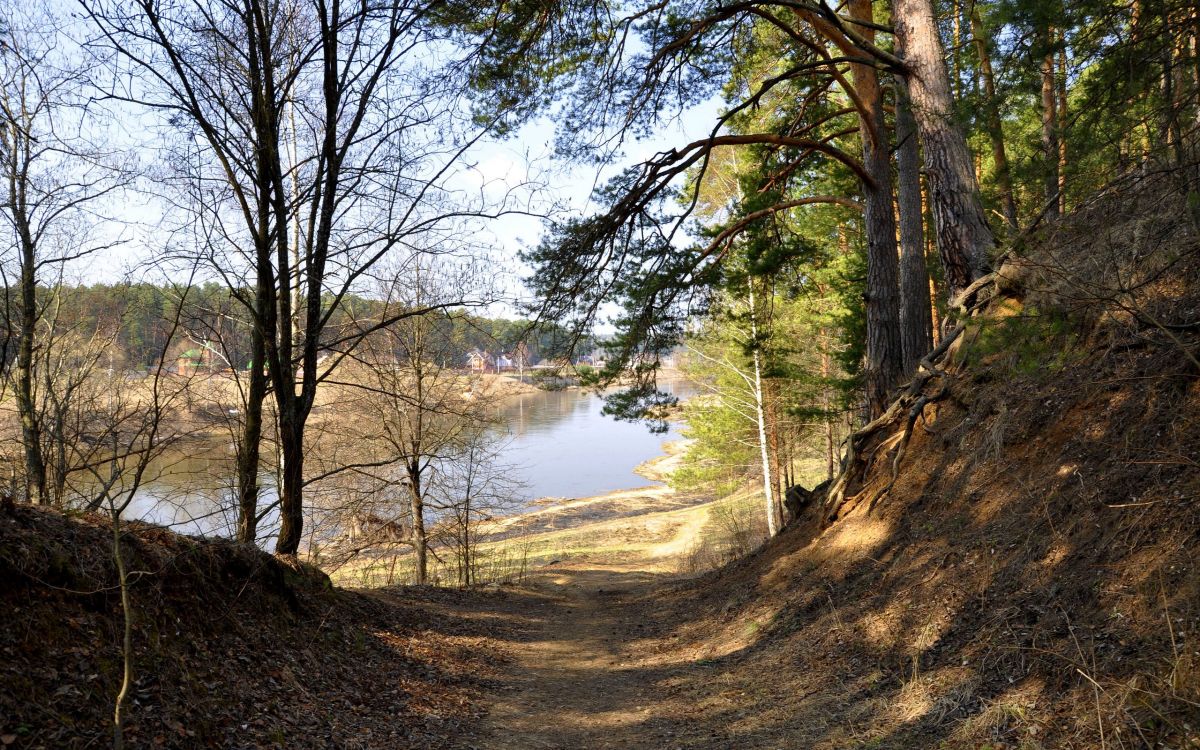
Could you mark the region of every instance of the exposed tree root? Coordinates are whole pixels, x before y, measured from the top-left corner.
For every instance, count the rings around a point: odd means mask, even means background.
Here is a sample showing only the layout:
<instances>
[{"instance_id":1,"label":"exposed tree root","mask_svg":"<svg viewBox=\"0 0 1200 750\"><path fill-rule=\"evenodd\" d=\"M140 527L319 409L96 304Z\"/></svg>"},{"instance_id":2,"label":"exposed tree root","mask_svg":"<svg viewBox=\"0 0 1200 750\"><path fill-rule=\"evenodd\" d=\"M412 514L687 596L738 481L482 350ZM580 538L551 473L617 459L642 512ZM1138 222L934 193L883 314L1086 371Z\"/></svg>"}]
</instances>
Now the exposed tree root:
<instances>
[{"instance_id":1,"label":"exposed tree root","mask_svg":"<svg viewBox=\"0 0 1200 750\"><path fill-rule=\"evenodd\" d=\"M892 402L884 413L850 436L847 440L839 474L826 495L824 506L824 519L827 524L852 509L861 498L861 491L847 498L846 493L852 479L862 480L870 470L875 455L881 450L889 450L895 445L890 481L872 496L869 506L873 507L894 485L898 477L901 463L917 421L923 417L925 407L946 397L950 393L949 374L937 365L965 329L964 323L959 323L944 335L938 346L921 360L916 374L900 396ZM864 455L863 448L870 437L896 422L904 414L904 426L900 431L882 443L869 453ZM942 383L937 392L925 393L927 387L935 378ZM976 290L982 287L971 286Z\"/></svg>"},{"instance_id":2,"label":"exposed tree root","mask_svg":"<svg viewBox=\"0 0 1200 750\"><path fill-rule=\"evenodd\" d=\"M965 322L958 322L943 334L940 344L922 359L912 380L881 415L847 438L838 476L830 486L823 503L823 523L829 523L853 509L860 501L865 487L847 498L847 491L853 481L861 482L867 477L877 454L895 448L889 481L871 497L869 504L871 508L891 490L898 478L901 464L916 423L923 420L925 407L949 396L951 375L938 365L965 329ZM996 264L1000 269L980 277L950 301L949 306L959 321L965 321L986 306L999 294L1005 256ZM903 427L895 434L864 453L868 439L900 420L903 414ZM926 394L927 386L936 378L942 385L935 391ZM991 293L983 294L991 286Z\"/></svg>"},{"instance_id":3,"label":"exposed tree root","mask_svg":"<svg viewBox=\"0 0 1200 750\"><path fill-rule=\"evenodd\" d=\"M896 450L891 469L891 475L888 483L873 496L868 506L868 510L873 509L878 501L891 490L898 478L900 466L910 440L914 426L918 419L923 417L925 407L929 404L941 400L950 393L949 384L944 382L938 392L932 395L922 394L913 405L909 411L907 420Z\"/></svg>"}]
</instances>

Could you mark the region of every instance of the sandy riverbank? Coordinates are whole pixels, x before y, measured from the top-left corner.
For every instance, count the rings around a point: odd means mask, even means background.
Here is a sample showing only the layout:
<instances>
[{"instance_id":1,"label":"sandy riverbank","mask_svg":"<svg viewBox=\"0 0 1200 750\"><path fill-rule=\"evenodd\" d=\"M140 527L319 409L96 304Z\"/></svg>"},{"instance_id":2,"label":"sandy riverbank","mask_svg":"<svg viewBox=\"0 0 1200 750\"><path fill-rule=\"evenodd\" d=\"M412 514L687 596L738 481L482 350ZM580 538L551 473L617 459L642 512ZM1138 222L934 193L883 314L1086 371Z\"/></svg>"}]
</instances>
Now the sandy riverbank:
<instances>
[{"instance_id":1,"label":"sandy riverbank","mask_svg":"<svg viewBox=\"0 0 1200 750\"><path fill-rule=\"evenodd\" d=\"M677 491L664 484L608 492L585 498L546 498L539 501L542 507L480 524L476 555L481 564L488 568L481 581L504 579L509 575L524 575L552 563L604 560L608 564L648 564L667 572L691 572L689 554L714 532L712 510L718 506L747 504L752 493L716 499L706 494ZM366 554L330 575L341 585L374 586L403 581L409 555L398 549ZM636 472L652 481L662 481L679 462L687 441L679 440L664 444L665 453L638 466ZM436 569L432 578L440 581Z\"/></svg>"},{"instance_id":2,"label":"sandy riverbank","mask_svg":"<svg viewBox=\"0 0 1200 750\"><path fill-rule=\"evenodd\" d=\"M612 491L581 498L542 498L531 502L532 510L490 521L481 531L481 535L490 542L533 533L562 530L586 524L688 507L704 502L707 498L693 493L680 493L665 484L671 473L679 465L686 443L685 439L663 443L664 454L643 462L633 469L635 473L649 480L662 484Z\"/></svg>"}]
</instances>

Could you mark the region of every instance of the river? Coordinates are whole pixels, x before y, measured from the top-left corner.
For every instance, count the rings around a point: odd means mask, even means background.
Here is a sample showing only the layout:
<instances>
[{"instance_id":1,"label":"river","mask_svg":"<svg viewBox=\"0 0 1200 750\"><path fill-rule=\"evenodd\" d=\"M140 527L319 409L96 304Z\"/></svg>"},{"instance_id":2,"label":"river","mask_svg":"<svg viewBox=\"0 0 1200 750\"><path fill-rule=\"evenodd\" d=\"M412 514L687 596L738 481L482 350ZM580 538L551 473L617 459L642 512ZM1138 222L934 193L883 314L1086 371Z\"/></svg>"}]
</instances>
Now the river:
<instances>
[{"instance_id":1,"label":"river","mask_svg":"<svg viewBox=\"0 0 1200 750\"><path fill-rule=\"evenodd\" d=\"M590 391L570 389L555 391L541 391L510 397L500 408L501 422L508 426L499 458L512 488L512 511L518 511L543 498L578 498L653 484L633 471L640 463L662 454L664 442L678 437L673 423L666 434L652 434L644 424L619 422L602 414L603 398ZM228 535L234 524L231 487L231 451L227 446L213 447L172 455L155 463L143 488L127 511L125 516L165 525L184 534ZM659 388L685 399L693 392L686 381L664 381ZM276 499L272 476L264 475L263 504L268 505ZM264 531L270 532L274 516L264 518Z\"/></svg>"}]
</instances>

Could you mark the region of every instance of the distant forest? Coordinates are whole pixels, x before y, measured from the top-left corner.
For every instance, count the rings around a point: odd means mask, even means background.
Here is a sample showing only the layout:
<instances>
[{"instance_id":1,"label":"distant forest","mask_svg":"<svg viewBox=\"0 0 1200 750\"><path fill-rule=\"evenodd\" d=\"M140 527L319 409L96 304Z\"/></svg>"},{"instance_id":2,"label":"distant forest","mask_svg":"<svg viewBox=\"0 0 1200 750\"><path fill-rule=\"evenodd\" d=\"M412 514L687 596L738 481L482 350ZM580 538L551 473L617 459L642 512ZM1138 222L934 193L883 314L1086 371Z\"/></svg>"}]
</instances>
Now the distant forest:
<instances>
[{"instance_id":1,"label":"distant forest","mask_svg":"<svg viewBox=\"0 0 1200 750\"><path fill-rule=\"evenodd\" d=\"M38 287L39 302L46 320L60 335L87 339L99 336L111 341L111 364L127 369L142 370L155 366L165 350L170 357L197 347L207 347L228 361L225 365L244 370L251 362L250 326L244 308L225 285L214 283L180 286L147 283ZM456 309L437 315L431 322L431 356L444 366L464 366L469 351L512 352L523 342L529 364L569 356L572 341L568 330L554 324L536 324L527 319L488 318ZM386 303L353 294L340 301L324 334L327 346L337 350L337 341L379 319ZM15 357L17 319L14 302L10 299L0 319L5 362ZM181 328L168 347L177 310Z\"/></svg>"}]
</instances>

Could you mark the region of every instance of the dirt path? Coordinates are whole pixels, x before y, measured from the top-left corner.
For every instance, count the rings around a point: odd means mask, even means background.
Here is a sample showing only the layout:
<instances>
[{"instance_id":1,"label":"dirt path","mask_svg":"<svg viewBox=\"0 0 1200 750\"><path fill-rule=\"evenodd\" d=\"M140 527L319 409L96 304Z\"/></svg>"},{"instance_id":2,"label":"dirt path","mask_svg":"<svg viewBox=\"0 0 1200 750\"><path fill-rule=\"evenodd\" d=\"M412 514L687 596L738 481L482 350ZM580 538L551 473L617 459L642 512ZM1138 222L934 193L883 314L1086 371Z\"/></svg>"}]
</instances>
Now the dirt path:
<instances>
[{"instance_id":1,"label":"dirt path","mask_svg":"<svg viewBox=\"0 0 1200 750\"><path fill-rule=\"evenodd\" d=\"M677 496L667 487L648 487L575 501L517 518L523 532L554 536L541 552L534 572L521 586L427 597L437 619L460 622L463 631L476 635L482 648L504 656L495 673L488 676L489 689L478 700L487 709L483 721L459 747L475 750L581 750L604 749L656 750L679 747L718 747L708 741L722 730L696 721L697 710L672 696L688 678L706 678L699 656L673 653L672 628L665 627L661 596L688 566L691 551L701 542L710 516L710 506L694 497ZM557 548L563 558L545 557Z\"/></svg>"},{"instance_id":2,"label":"dirt path","mask_svg":"<svg viewBox=\"0 0 1200 750\"><path fill-rule=\"evenodd\" d=\"M469 747L489 750L613 748L666 748L675 734L674 722L656 712L662 697L656 685L665 675L664 671L639 665L635 646L644 639L644 596L662 583L665 574L623 566L573 564L543 569L530 586L495 597L491 606L481 612L478 603L459 613L470 618L492 618L507 624L505 648L512 660L489 700L489 711L483 732Z\"/></svg>"}]
</instances>

